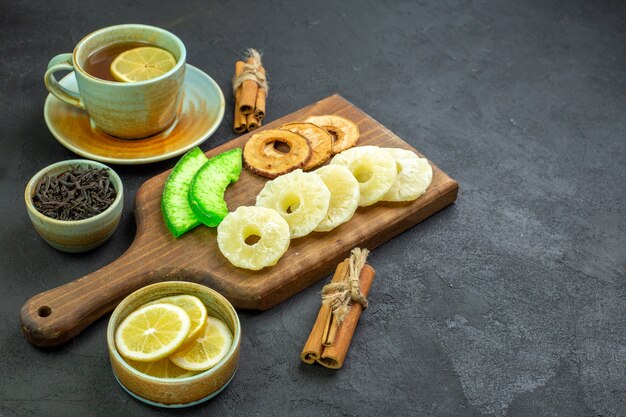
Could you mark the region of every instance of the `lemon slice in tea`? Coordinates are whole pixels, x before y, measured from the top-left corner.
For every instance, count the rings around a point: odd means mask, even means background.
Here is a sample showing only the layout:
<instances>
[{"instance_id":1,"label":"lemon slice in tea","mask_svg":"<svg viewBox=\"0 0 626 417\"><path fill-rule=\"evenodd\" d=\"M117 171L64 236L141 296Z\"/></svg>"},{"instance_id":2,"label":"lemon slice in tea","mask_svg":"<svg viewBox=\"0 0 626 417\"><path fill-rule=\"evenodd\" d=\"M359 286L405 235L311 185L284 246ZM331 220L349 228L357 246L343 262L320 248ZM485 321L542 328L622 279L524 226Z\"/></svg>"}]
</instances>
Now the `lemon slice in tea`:
<instances>
[{"instance_id":1,"label":"lemon slice in tea","mask_svg":"<svg viewBox=\"0 0 626 417\"><path fill-rule=\"evenodd\" d=\"M115 344L120 354L126 358L143 362L153 362L167 357L179 348L187 338L191 325L191 320L183 309L175 305L163 303L158 303L140 307L125 318L118 327L115 334Z\"/></svg>"},{"instance_id":2,"label":"lemon slice in tea","mask_svg":"<svg viewBox=\"0 0 626 417\"><path fill-rule=\"evenodd\" d=\"M201 371L209 369L219 362L227 353L231 346L233 339L232 333L227 325L222 321L216 318L209 316L207 319L207 324L204 332L189 348L178 351L169 357L172 362L181 368L193 371Z\"/></svg>"},{"instance_id":3,"label":"lemon slice in tea","mask_svg":"<svg viewBox=\"0 0 626 417\"><path fill-rule=\"evenodd\" d=\"M138 47L126 51L118 55L111 64L110 71L113 76L117 81L126 82L135 82L148 80L164 74L172 69L176 64L176 60L171 53L161 48L155 47Z\"/></svg>"},{"instance_id":4,"label":"lemon slice in tea","mask_svg":"<svg viewBox=\"0 0 626 417\"><path fill-rule=\"evenodd\" d=\"M192 342L202 334L206 325L207 313L206 307L199 298L191 295L177 295L161 298L149 304L164 303L175 305L183 309L189 317L191 321L190 329L186 339L180 349L190 346Z\"/></svg>"}]
</instances>

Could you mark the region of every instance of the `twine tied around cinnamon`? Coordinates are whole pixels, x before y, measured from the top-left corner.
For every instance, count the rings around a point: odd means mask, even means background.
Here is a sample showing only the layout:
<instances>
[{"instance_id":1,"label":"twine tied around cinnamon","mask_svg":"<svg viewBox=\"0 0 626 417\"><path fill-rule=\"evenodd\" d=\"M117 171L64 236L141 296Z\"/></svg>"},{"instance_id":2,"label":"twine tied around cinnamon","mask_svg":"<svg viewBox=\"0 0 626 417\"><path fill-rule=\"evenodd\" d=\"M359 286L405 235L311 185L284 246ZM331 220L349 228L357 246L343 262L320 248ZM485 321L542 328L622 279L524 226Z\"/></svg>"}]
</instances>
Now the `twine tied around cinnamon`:
<instances>
[{"instance_id":1,"label":"twine tied around cinnamon","mask_svg":"<svg viewBox=\"0 0 626 417\"><path fill-rule=\"evenodd\" d=\"M339 324L342 323L350 309L351 305L355 302L359 303L365 311L368 306L368 302L361 292L359 278L367 257L369 253L369 249L354 248L351 252L349 260L349 272L343 281L339 282L332 282L324 286L322 290L322 303L332 309L332 312Z\"/></svg>"},{"instance_id":2,"label":"twine tied around cinnamon","mask_svg":"<svg viewBox=\"0 0 626 417\"><path fill-rule=\"evenodd\" d=\"M258 84L258 86L268 92L268 85L265 73L262 69L261 54L255 49L249 48L246 54L247 58L244 64L242 73L234 76L232 82L233 92L235 93L245 80L253 81Z\"/></svg>"}]
</instances>

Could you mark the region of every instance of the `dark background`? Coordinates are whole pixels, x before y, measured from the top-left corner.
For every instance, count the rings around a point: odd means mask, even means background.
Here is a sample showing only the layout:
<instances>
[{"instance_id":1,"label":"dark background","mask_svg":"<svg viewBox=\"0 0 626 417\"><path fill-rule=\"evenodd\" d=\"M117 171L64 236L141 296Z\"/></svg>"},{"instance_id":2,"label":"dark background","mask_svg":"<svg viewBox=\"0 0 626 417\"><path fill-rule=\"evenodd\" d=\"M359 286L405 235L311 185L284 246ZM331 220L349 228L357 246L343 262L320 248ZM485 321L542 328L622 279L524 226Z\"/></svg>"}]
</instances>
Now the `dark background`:
<instances>
[{"instance_id":1,"label":"dark background","mask_svg":"<svg viewBox=\"0 0 626 417\"><path fill-rule=\"evenodd\" d=\"M107 2L94 0L41 2L0 1L0 198L3 204L0 225L0 416L176 415L201 416L626 416L626 213L626 5L619 1L478 0L474 1L245 1ZM49 58L70 50L87 32L117 23L147 23L165 28L180 36L188 48L188 62L211 74L226 94L227 114L219 130L201 146L206 150L232 139L232 100L229 87L235 61L248 46L262 49L271 82L268 121L338 92L406 140L461 183L457 203L372 252L371 262L379 272L371 294L371 308L363 315L344 368L337 372L300 363L299 355L318 309L323 280L267 312L241 312L243 332L241 363L234 381L223 393L206 404L180 411L160 410L134 400L117 385L110 369L105 346L106 316L64 347L48 352L29 345L21 334L17 315L22 304L32 295L85 275L116 259L131 244L135 229L132 209L135 192L146 179L173 166L176 160L136 167L114 166L126 185L125 210L119 229L106 245L87 254L67 255L48 247L30 225L22 198L24 185L35 172L50 163L75 157L48 133L42 113L46 93L42 78Z\"/></svg>"}]
</instances>

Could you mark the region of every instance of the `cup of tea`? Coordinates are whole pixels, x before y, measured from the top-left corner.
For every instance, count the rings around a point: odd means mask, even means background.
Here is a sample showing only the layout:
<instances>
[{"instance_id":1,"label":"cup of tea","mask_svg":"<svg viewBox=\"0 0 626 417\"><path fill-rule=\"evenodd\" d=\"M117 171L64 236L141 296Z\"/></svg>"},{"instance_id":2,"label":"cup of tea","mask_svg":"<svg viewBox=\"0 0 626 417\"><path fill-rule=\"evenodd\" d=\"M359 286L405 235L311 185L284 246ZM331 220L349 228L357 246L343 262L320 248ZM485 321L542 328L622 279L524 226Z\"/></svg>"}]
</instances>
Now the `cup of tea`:
<instances>
[{"instance_id":1,"label":"cup of tea","mask_svg":"<svg viewBox=\"0 0 626 417\"><path fill-rule=\"evenodd\" d=\"M84 37L76 46L73 52L57 55L49 62L44 81L49 92L62 101L71 105L85 110L96 127L113 136L125 139L136 139L148 137L164 130L174 123L178 112L182 94L186 62L186 49L181 40L173 34L160 28L138 24L123 24L100 29ZM126 52L140 47L151 47L166 51L172 59L171 63L172 67L163 73L156 72L156 76L139 81L128 79L119 82L119 72L112 72L111 65L117 57ZM56 71L74 71L78 88L78 93L71 91L59 84L54 76Z\"/></svg>"}]
</instances>

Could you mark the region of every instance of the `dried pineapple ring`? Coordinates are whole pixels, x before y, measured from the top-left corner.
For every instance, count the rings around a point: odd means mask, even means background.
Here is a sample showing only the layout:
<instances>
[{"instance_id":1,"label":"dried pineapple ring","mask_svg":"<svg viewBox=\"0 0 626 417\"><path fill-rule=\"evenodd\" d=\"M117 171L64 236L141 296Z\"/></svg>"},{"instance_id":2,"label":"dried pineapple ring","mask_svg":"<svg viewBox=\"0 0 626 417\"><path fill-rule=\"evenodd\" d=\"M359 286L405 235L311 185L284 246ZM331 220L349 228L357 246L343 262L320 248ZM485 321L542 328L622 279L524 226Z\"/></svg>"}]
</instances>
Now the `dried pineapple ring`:
<instances>
[{"instance_id":1,"label":"dried pineapple ring","mask_svg":"<svg viewBox=\"0 0 626 417\"><path fill-rule=\"evenodd\" d=\"M397 175L397 170L395 161L392 155L382 148L375 146L363 146L349 149L337 155L331 160L331 164L337 164L342 165L350 170L359 183L360 195L359 206L369 206L381 200L389 190L394 183Z\"/></svg>"},{"instance_id":2,"label":"dried pineapple ring","mask_svg":"<svg viewBox=\"0 0 626 417\"><path fill-rule=\"evenodd\" d=\"M290 239L289 226L285 220L275 211L267 208L251 206L240 206L233 212L229 213L217 227L217 240L218 246L223 255L235 266L252 270L259 270L265 267L275 265L289 247ZM251 236L256 236L260 239L255 243L250 242Z\"/></svg>"},{"instance_id":3,"label":"dried pineapple ring","mask_svg":"<svg viewBox=\"0 0 626 417\"><path fill-rule=\"evenodd\" d=\"M333 136L324 129L312 123L289 123L281 126L280 130L287 130L301 135L308 140L312 151L312 155L310 159L302 168L303 170L307 171L320 165L330 158L333 153Z\"/></svg>"},{"instance_id":4,"label":"dried pineapple ring","mask_svg":"<svg viewBox=\"0 0 626 417\"><path fill-rule=\"evenodd\" d=\"M383 198L383 201L411 201L416 199L424 193L431 183L433 174L432 169L427 159L421 158L413 152L408 150L396 148L382 148L389 152L395 159L398 173L395 182L387 193Z\"/></svg>"},{"instance_id":5,"label":"dried pineapple ring","mask_svg":"<svg viewBox=\"0 0 626 417\"><path fill-rule=\"evenodd\" d=\"M306 235L315 229L327 213L330 201L330 192L320 177L313 173L306 173L299 169L290 173L267 182L257 197L256 206L271 208L275 210L288 222L292 239Z\"/></svg>"},{"instance_id":6,"label":"dried pineapple ring","mask_svg":"<svg viewBox=\"0 0 626 417\"><path fill-rule=\"evenodd\" d=\"M353 147L357 144L360 136L359 127L353 122L340 116L334 115L323 115L321 116L312 116L307 118L305 122L312 123L321 127L328 131L333 137L333 153L336 154Z\"/></svg>"},{"instance_id":7,"label":"dried pineapple ring","mask_svg":"<svg viewBox=\"0 0 626 417\"><path fill-rule=\"evenodd\" d=\"M360 196L359 183L348 169L341 165L335 164L331 164L318 169L314 173L320 176L331 193L329 208L327 214L314 231L323 232L329 231L342 224L350 220L358 207Z\"/></svg>"},{"instance_id":8,"label":"dried pineapple ring","mask_svg":"<svg viewBox=\"0 0 626 417\"><path fill-rule=\"evenodd\" d=\"M245 145L243 151L243 160L246 167L253 172L259 175L269 178L275 178L280 175L287 173L301 167L307 163L311 157L312 152L307 139L300 135L289 131L275 129L271 129L252 135ZM285 153L275 148L276 143L285 145L289 148Z\"/></svg>"}]
</instances>

